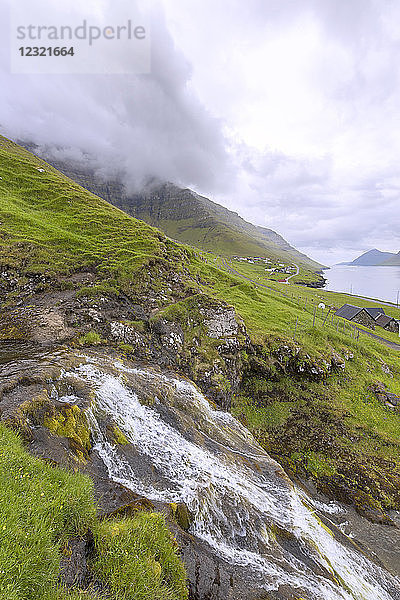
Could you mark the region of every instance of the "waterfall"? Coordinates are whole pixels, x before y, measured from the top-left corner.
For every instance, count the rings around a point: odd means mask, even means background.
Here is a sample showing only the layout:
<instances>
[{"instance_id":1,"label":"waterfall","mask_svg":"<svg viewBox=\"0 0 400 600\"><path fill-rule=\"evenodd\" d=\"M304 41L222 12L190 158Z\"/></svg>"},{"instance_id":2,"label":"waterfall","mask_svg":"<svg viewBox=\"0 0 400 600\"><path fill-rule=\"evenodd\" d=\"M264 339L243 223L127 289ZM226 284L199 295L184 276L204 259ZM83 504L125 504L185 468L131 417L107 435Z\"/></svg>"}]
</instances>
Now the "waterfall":
<instances>
[{"instance_id":1,"label":"waterfall","mask_svg":"<svg viewBox=\"0 0 400 600\"><path fill-rule=\"evenodd\" d=\"M194 385L180 378L141 368L130 368L118 361L111 364L103 359L86 357L85 362L61 375L65 379L78 380L94 389L94 400L87 413L96 450L106 466L111 479L154 501L184 502L194 516L189 532L206 542L218 556L249 571L260 586L267 590L276 590L284 584L303 591L314 600L400 600L400 582L372 562L351 545L340 543L329 529L321 523L304 495L299 494L279 466L255 441L247 430L228 413L214 409ZM111 420L124 434L135 452L135 460L130 459L128 451L110 442L104 423ZM78 397L68 394L68 402L79 401Z\"/></svg>"}]
</instances>

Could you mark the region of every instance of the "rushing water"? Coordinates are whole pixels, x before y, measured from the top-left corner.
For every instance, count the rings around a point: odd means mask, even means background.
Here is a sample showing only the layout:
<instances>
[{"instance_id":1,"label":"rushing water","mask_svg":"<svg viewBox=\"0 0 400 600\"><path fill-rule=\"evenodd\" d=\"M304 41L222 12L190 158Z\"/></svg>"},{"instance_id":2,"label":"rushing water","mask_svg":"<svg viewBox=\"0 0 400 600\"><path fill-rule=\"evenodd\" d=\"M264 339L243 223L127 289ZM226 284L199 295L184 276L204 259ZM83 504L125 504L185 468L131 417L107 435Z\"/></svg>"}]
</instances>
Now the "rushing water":
<instances>
[{"instance_id":1,"label":"rushing water","mask_svg":"<svg viewBox=\"0 0 400 600\"><path fill-rule=\"evenodd\" d=\"M342 545L329 530L319 521L307 500L299 495L282 470L258 445L247 430L228 413L214 410L198 390L187 381L148 370L129 368L117 361L111 367L99 359L88 359L85 363L63 374L64 379L77 379L94 390L95 398L87 413L97 451L104 462L111 478L153 501L184 502L195 517L189 532L211 545L214 552L231 563L247 569L255 580L268 591L285 584L314 600L400 600L400 582L383 571L350 545ZM111 419L121 429L135 450L134 460L122 447L112 444L107 437L105 423ZM78 397L68 395L68 402L80 401Z\"/></svg>"},{"instance_id":2,"label":"rushing water","mask_svg":"<svg viewBox=\"0 0 400 600\"><path fill-rule=\"evenodd\" d=\"M328 280L325 289L333 291L349 293L370 298L376 298L387 302L396 303L398 291L400 300L400 266L387 267L355 266L338 265L332 267L324 272L324 277Z\"/></svg>"}]
</instances>

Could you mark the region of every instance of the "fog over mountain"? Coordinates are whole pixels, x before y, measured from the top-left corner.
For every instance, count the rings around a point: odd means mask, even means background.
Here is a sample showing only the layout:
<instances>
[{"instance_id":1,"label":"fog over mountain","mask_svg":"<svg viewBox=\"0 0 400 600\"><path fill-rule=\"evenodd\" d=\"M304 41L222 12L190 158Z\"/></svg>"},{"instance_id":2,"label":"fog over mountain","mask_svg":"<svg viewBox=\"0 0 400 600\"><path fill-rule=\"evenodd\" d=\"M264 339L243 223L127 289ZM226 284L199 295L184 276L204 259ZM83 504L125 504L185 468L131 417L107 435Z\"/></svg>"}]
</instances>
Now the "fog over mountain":
<instances>
[{"instance_id":1,"label":"fog over mountain","mask_svg":"<svg viewBox=\"0 0 400 600\"><path fill-rule=\"evenodd\" d=\"M0 130L5 136L37 143L57 158L81 158L108 175L118 173L129 187L136 190L151 177L190 187L233 210L255 224L276 230L303 252L326 264L351 259L369 246L396 253L400 245L400 228L398 159L400 144L397 127L400 117L400 5L391 1L354 0L339 3L334 0L307 0L297 3L274 0L220 0L216 3L209 0L162 0L147 3L151 8L152 73L141 75L11 75L7 54L0 57ZM125 21L131 2L86 2L86 11L104 11L112 22ZM5 41L9 35L8 3L3 0L0 11L0 32ZM42 7L56 10L50 0L43 0ZM130 62L131 56L122 53L118 60Z\"/></svg>"}]
</instances>

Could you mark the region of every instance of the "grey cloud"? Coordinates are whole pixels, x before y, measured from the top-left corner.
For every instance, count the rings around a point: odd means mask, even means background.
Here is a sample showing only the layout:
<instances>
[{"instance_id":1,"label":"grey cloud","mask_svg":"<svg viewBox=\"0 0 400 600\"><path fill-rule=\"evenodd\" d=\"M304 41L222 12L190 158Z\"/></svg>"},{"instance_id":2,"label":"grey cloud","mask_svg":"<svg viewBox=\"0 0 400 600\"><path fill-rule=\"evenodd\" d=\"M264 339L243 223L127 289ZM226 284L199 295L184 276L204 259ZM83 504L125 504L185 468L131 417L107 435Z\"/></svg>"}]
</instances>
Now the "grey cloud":
<instances>
[{"instance_id":1,"label":"grey cloud","mask_svg":"<svg viewBox=\"0 0 400 600\"><path fill-rule=\"evenodd\" d=\"M193 187L258 224L276 229L295 245L325 263L324 254L344 260L366 248L375 246L394 251L400 250L400 219L399 215L400 179L398 175L400 104L400 33L395 30L397 2L372 0L246 0L163 0L167 21L160 5L156 6L152 23L153 52L151 76L11 76L7 71L7 57L0 58L0 122L5 133L14 138L30 139L59 157L84 160L106 176L118 172L131 187L138 187L150 176ZM257 77L264 78L263 63L253 64L265 40L287 36L310 21L314 22L320 44L311 55L303 77L313 93L311 114L307 114L309 96L297 105L297 98L275 117L282 123L304 108L307 120L292 136L304 135L304 151L300 157L279 148L279 140L271 150L266 126L265 151L252 148L244 132L235 129L242 112L259 111L261 129L268 109L262 106L264 97L258 98ZM181 50L171 32L174 19L186 33ZM103 8L112 15L128 2L103 2ZM255 74L255 82L246 83L246 68ZM269 85L260 88L268 105ZM6 39L5 19L1 19L2 39ZM245 58L238 71L234 59ZM280 56L276 56L278 78ZM120 61L129 61L129 56L121 56Z\"/></svg>"},{"instance_id":2,"label":"grey cloud","mask_svg":"<svg viewBox=\"0 0 400 600\"><path fill-rule=\"evenodd\" d=\"M3 61L0 76L2 94L0 100L0 122L4 133L10 137L33 141L48 153L88 159L106 174L118 172L124 174L129 184L139 186L149 177L173 180L179 183L217 190L228 180L228 165L224 139L219 121L211 116L187 86L190 75L190 66L183 55L175 46L166 26L161 6L152 15L152 71L150 75L132 76L127 75L85 76L11 75ZM110 1L104 3L105 9L115 16L116 5ZM129 61L129 56L121 56L120 61ZM123 2L122 6L129 7L129 2Z\"/></svg>"},{"instance_id":3,"label":"grey cloud","mask_svg":"<svg viewBox=\"0 0 400 600\"><path fill-rule=\"evenodd\" d=\"M319 159L297 159L278 152L261 153L244 147L240 153L243 169L251 176L244 216L262 225L276 229L292 243L324 262L328 262L326 256L332 255L335 261L353 258L365 248L380 247L396 252L400 247L400 212L398 208L400 196L400 179L396 179L396 170L387 168L365 176L361 173L351 179L347 186L336 177L330 156Z\"/></svg>"}]
</instances>

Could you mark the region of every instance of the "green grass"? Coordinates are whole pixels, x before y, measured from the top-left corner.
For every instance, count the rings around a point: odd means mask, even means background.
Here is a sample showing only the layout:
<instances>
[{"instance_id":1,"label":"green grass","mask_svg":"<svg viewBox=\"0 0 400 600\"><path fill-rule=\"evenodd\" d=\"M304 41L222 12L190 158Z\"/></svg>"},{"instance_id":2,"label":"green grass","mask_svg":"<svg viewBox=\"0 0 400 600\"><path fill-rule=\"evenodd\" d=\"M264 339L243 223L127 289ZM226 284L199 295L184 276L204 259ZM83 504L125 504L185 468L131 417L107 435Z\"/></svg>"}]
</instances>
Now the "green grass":
<instances>
[{"instance_id":1,"label":"green grass","mask_svg":"<svg viewBox=\"0 0 400 600\"><path fill-rule=\"evenodd\" d=\"M196 312L199 299L210 306L213 298L230 303L243 319L254 346L264 349L265 361L275 362L274 354L282 345L291 348L305 364L314 362L323 367L335 353L348 358L345 370L325 375L317 382L280 372L278 366L272 367L269 385L262 390L256 377L245 372L243 388L234 400L233 412L247 424L261 443L279 459L293 465L292 456L297 456L296 463L315 476L328 471L323 466L333 452L337 453L335 469L344 473L347 462L355 471L363 468L374 480L366 483L361 476L357 486L371 487L373 496L400 505L400 481L397 490L384 489L384 480L396 481L395 473L400 471L400 416L370 397L368 386L375 381L383 381L391 392L400 394L399 354L365 336L354 339L350 325L337 329L319 308L316 312L316 322L313 328L314 307L323 302L328 306L338 307L347 302L367 307L371 302L347 295L299 286L267 282L272 289L258 287L222 269L219 257L176 244L151 227L126 215L79 187L44 163L4 139L0 145L0 264L17 267L22 273L49 272L57 276L88 267L99 275L93 294L117 294L139 285L146 295L146 285L156 286L164 296L155 319L166 317L185 325ZM201 369L218 358L218 340L207 340L200 319L191 332L185 331L188 340L195 335L203 341L197 352ZM157 280L155 266L161 265L170 273L179 272L186 287L185 299L177 303L168 295L163 279ZM241 271L251 277L255 275L253 267L239 263ZM384 307L388 314L400 319L400 311L394 307ZM228 383L223 379L214 383L225 391ZM77 291L77 295L91 295L87 287ZM97 337L84 338L84 343L96 343ZM389 338L389 334L377 328L376 333ZM328 430L329 438L325 448L322 443ZM352 476L348 471L344 475L349 483Z\"/></svg>"},{"instance_id":2,"label":"green grass","mask_svg":"<svg viewBox=\"0 0 400 600\"><path fill-rule=\"evenodd\" d=\"M57 580L62 546L71 537L83 535L94 524L95 514L91 481L82 475L69 473L46 464L27 454L17 436L3 425L0 425L0 501L1 512L0 533L0 598L6 600L14 599L23 600L54 600L57 596Z\"/></svg>"},{"instance_id":3,"label":"green grass","mask_svg":"<svg viewBox=\"0 0 400 600\"><path fill-rule=\"evenodd\" d=\"M183 257L179 246L170 241L157 230L129 216L88 192L29 153L0 137L0 221L1 225L0 246L0 265L15 266L29 273L35 272L52 274L67 273L81 269L96 268L104 277L112 275L120 280L130 280L140 268L152 261L174 261L178 270ZM38 172L41 167L45 172Z\"/></svg>"},{"instance_id":4,"label":"green grass","mask_svg":"<svg viewBox=\"0 0 400 600\"><path fill-rule=\"evenodd\" d=\"M72 600L104 598L96 593L82 590L67 591L60 586L58 579L60 560L70 538L84 536L90 528L94 533L97 552L92 560L91 568L111 591L111 595L107 594L108 600L151 600L185 600L187 596L185 571L177 552L177 546L161 515L147 512L139 513L130 519L101 521L96 518L96 509L93 499L93 485L89 477L76 473L70 473L45 463L27 453L17 435L0 423L0 600Z\"/></svg>"},{"instance_id":5,"label":"green grass","mask_svg":"<svg viewBox=\"0 0 400 600\"><path fill-rule=\"evenodd\" d=\"M94 331L90 331L78 338L78 344L83 346L86 345L99 345L102 341L101 335L98 333Z\"/></svg>"},{"instance_id":6,"label":"green grass","mask_svg":"<svg viewBox=\"0 0 400 600\"><path fill-rule=\"evenodd\" d=\"M346 361L345 370L332 373L319 381L312 381L291 375L284 375L274 368L270 369L270 380L246 375L240 393L234 397L232 411L250 430L262 445L292 472L301 472L316 479L330 480L355 490L364 490L372 502L378 499L385 507L400 506L400 416L373 398L367 387L376 380L384 383L389 391L400 395L400 373L399 354L373 339L363 335L357 340L352 336L353 330L347 321L343 331L343 319L338 332L330 317L325 322L326 310L317 309L315 327L313 321L314 307L320 303L341 305L352 300L348 296L311 288L271 283L272 290L267 290L217 268L218 260L209 257L206 265L201 257L197 257L192 268L201 274L204 283L203 290L217 298L223 299L232 304L243 319L253 342L265 348L271 363L271 354L280 344L295 349L301 361L313 361L321 365L335 353L344 358L354 356ZM400 316L396 307L389 307L387 313Z\"/></svg>"},{"instance_id":7,"label":"green grass","mask_svg":"<svg viewBox=\"0 0 400 600\"><path fill-rule=\"evenodd\" d=\"M94 564L94 568L98 575L107 582L114 595L116 600L170 600L186 599L188 595L186 585L186 574L180 559L177 554L177 545L166 527L164 518L161 514L139 513L134 518L117 521L104 521L97 524L94 530L95 540L98 557Z\"/></svg>"}]
</instances>

